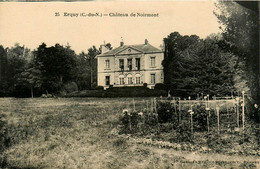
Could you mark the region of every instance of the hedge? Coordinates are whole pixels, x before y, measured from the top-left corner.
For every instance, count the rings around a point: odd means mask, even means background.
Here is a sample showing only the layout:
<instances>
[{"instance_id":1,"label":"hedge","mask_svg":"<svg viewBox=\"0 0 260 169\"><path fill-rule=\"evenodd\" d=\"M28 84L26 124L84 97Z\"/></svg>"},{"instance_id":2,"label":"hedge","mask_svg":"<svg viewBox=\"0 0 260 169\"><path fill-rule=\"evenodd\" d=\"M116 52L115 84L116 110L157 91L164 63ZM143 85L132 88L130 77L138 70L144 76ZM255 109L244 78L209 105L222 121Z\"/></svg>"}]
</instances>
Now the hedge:
<instances>
[{"instance_id":1,"label":"hedge","mask_svg":"<svg viewBox=\"0 0 260 169\"><path fill-rule=\"evenodd\" d=\"M70 93L65 95L61 95L61 97L154 97L167 96L167 92L163 90L147 89L138 89L134 88L126 89L116 89L110 88L112 89L102 90L87 90L76 92Z\"/></svg>"}]
</instances>

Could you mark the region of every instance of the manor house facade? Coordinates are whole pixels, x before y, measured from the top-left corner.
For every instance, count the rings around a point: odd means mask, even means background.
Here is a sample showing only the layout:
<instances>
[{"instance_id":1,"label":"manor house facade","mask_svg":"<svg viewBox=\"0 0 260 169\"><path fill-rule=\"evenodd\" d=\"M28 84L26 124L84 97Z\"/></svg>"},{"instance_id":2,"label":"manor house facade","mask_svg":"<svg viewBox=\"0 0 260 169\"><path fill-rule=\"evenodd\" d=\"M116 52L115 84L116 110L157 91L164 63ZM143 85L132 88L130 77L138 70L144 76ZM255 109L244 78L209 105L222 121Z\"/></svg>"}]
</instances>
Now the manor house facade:
<instances>
[{"instance_id":1,"label":"manor house facade","mask_svg":"<svg viewBox=\"0 0 260 169\"><path fill-rule=\"evenodd\" d=\"M120 46L114 49L110 50L103 45L101 47L102 53L97 56L98 69L98 86L104 86L105 89L109 87L109 85L113 85L114 87L131 86L143 86L144 83L147 83L147 87L153 89L156 83L163 83L164 79L162 62L164 58L163 50L158 49L153 46L149 44L146 39L144 44L136 45L125 45L121 41Z\"/></svg>"}]
</instances>

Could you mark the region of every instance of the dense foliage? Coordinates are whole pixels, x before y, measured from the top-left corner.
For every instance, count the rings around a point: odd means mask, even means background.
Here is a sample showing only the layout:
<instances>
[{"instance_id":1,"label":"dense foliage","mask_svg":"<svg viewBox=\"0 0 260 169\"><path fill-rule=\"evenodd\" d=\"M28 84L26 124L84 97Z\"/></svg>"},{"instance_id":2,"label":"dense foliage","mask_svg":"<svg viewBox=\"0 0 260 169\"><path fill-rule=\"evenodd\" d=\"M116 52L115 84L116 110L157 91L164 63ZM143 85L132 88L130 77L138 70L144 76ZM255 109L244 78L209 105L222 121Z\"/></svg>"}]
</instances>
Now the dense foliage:
<instances>
[{"instance_id":1,"label":"dense foliage","mask_svg":"<svg viewBox=\"0 0 260 169\"><path fill-rule=\"evenodd\" d=\"M191 96L197 96L198 93L206 93L212 95L222 95L220 96L230 95L230 92L235 90L234 85L234 77L236 69L235 64L236 66L237 57L226 49L226 48L230 47L219 36L215 35L210 36L203 40L198 37L194 35L190 36L181 36L178 32L174 32L164 39L165 45L165 58L163 62L164 68L165 79L165 83L171 91L173 95L178 96L186 97Z\"/></svg>"},{"instance_id":2,"label":"dense foliage","mask_svg":"<svg viewBox=\"0 0 260 169\"><path fill-rule=\"evenodd\" d=\"M64 93L94 88L96 85L96 78L97 74L96 72L97 64L95 56L101 52L94 46L88 49L88 53L87 54L83 52L78 55L71 49L69 45L65 46L65 47L58 44L50 47L43 43L35 50L31 51L25 47L17 44L9 49L2 46L0 46L0 96L5 96L28 97L39 96L44 93L46 94L50 93L55 94L60 93Z\"/></svg>"},{"instance_id":3,"label":"dense foliage","mask_svg":"<svg viewBox=\"0 0 260 169\"><path fill-rule=\"evenodd\" d=\"M247 1L249 2L241 1L219 1L216 5L218 10L215 11L215 14L219 21L222 25L222 34L225 41L231 46L230 51L239 57L239 63L241 67L245 70L247 76L243 76L247 83L250 90L249 89L247 93L249 97L249 101L252 108L255 103L259 105L260 103L260 86L259 82L260 78L259 71L259 16L258 9L259 2ZM260 121L260 114L254 114L254 119ZM237 85L237 90L244 90L241 85ZM242 86L246 82L241 82Z\"/></svg>"}]
</instances>

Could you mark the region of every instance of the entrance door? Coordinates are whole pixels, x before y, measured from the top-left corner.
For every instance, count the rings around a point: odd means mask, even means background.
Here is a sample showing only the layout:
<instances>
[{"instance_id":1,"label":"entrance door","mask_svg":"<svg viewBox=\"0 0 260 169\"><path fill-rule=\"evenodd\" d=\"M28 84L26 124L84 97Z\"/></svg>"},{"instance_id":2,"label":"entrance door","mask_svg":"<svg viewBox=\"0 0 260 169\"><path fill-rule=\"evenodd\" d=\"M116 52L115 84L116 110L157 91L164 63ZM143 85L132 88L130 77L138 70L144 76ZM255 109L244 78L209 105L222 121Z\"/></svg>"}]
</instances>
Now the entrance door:
<instances>
[{"instance_id":1,"label":"entrance door","mask_svg":"<svg viewBox=\"0 0 260 169\"><path fill-rule=\"evenodd\" d=\"M106 76L105 79L105 83L107 86L110 85L110 76Z\"/></svg>"}]
</instances>

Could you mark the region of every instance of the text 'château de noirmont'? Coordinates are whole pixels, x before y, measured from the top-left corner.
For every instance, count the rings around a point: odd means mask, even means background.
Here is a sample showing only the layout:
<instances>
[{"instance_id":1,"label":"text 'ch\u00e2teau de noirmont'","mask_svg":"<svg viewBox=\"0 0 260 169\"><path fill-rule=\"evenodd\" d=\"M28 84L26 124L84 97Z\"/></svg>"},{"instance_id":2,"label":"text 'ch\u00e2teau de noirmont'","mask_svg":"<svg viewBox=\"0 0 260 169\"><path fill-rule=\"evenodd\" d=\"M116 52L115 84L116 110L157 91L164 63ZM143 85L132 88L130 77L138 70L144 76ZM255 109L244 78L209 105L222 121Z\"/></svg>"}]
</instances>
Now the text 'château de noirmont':
<instances>
[{"instance_id":1,"label":"text 'ch\u00e2teau de noirmont'","mask_svg":"<svg viewBox=\"0 0 260 169\"><path fill-rule=\"evenodd\" d=\"M121 13L117 12L116 12L109 13L109 16L112 17L130 17L128 16L133 17L159 17L159 13L129 13L131 14L127 13Z\"/></svg>"}]
</instances>

